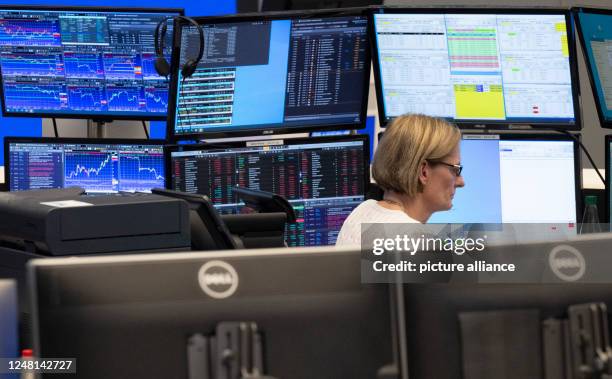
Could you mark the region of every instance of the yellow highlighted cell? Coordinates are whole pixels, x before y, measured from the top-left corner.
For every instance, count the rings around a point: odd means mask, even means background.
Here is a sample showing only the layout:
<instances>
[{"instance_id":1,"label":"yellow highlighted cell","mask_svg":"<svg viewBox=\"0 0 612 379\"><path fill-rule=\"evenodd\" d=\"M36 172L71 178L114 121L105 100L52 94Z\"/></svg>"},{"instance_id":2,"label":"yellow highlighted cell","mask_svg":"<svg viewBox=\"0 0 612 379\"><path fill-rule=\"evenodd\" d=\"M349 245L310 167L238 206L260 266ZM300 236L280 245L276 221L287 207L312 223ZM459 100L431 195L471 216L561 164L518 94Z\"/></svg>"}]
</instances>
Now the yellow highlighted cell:
<instances>
[{"instance_id":1,"label":"yellow highlighted cell","mask_svg":"<svg viewBox=\"0 0 612 379\"><path fill-rule=\"evenodd\" d=\"M562 53L564 57L569 57L569 54L568 39L566 34L561 36L561 41Z\"/></svg>"},{"instance_id":2,"label":"yellow highlighted cell","mask_svg":"<svg viewBox=\"0 0 612 379\"><path fill-rule=\"evenodd\" d=\"M566 32L566 27L565 22L557 22L559 23L555 23L555 30L558 32Z\"/></svg>"},{"instance_id":3,"label":"yellow highlighted cell","mask_svg":"<svg viewBox=\"0 0 612 379\"><path fill-rule=\"evenodd\" d=\"M505 116L502 87L501 85L491 85L488 87L469 84L456 84L454 89L456 108L456 113L458 118L474 118L503 119Z\"/></svg>"}]
</instances>

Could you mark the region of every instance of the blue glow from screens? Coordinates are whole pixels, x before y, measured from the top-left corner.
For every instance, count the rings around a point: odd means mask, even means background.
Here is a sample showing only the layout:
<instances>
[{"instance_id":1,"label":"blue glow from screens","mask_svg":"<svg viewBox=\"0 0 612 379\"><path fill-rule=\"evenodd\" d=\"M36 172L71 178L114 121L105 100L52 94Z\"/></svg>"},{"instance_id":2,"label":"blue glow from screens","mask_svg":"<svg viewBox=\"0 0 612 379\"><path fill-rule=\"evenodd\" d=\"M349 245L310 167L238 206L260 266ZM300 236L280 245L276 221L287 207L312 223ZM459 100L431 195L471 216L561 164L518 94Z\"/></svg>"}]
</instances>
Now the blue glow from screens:
<instances>
[{"instance_id":1,"label":"blue glow from screens","mask_svg":"<svg viewBox=\"0 0 612 379\"><path fill-rule=\"evenodd\" d=\"M378 138L375 134L376 126L376 116L367 116L366 121L366 127L363 129L357 130L358 133L364 135L369 135L369 144L370 158L370 162L372 162L374 151L374 141ZM311 135L313 137L326 136L330 136L349 135L351 130L339 130L337 131L324 131L312 132Z\"/></svg>"},{"instance_id":2,"label":"blue glow from screens","mask_svg":"<svg viewBox=\"0 0 612 379\"><path fill-rule=\"evenodd\" d=\"M450 223L459 221L463 223L502 223L499 145L499 140L461 140L461 160L464 167L462 174L467 187L457 189L454 196L453 207L450 211L434 213L430 219L431 223Z\"/></svg>"},{"instance_id":3,"label":"blue glow from screens","mask_svg":"<svg viewBox=\"0 0 612 379\"><path fill-rule=\"evenodd\" d=\"M163 117L166 113L168 98L168 81L157 73L154 67L156 56L153 46L155 26L165 18L179 13L135 11L89 10L85 11L67 10L24 10L0 9L0 34L3 99L6 112L12 114L42 114L59 117L65 116L106 117L138 117L142 118Z\"/></svg>"},{"instance_id":4,"label":"blue glow from screens","mask_svg":"<svg viewBox=\"0 0 612 379\"><path fill-rule=\"evenodd\" d=\"M179 76L176 113L172 116L175 136L304 128L332 128L336 126L356 126L362 124L363 100L367 72L367 16L355 16L298 18L279 20L260 19L202 25L209 45L206 53L193 76L184 80ZM194 28L183 28L180 61L185 61L197 48Z\"/></svg>"},{"instance_id":5,"label":"blue glow from screens","mask_svg":"<svg viewBox=\"0 0 612 379\"><path fill-rule=\"evenodd\" d=\"M487 138L483 139L463 139L461 143L461 162L464 167L462 175L466 186L455 191L451 210L434 213L428 222L437 223L561 223L575 224L576 220L576 187L574 147L572 141L546 140L503 140Z\"/></svg>"},{"instance_id":6,"label":"blue glow from screens","mask_svg":"<svg viewBox=\"0 0 612 379\"><path fill-rule=\"evenodd\" d=\"M584 47L587 53L586 60L592 75L597 95L595 100L598 104L605 121L612 122L612 58L610 55L612 51L612 15L597 14L580 12L578 14L582 35L585 42Z\"/></svg>"},{"instance_id":7,"label":"blue glow from screens","mask_svg":"<svg viewBox=\"0 0 612 379\"><path fill-rule=\"evenodd\" d=\"M169 3L163 0L150 0L145 3L147 7L161 8L168 7L184 8L186 16L199 16L231 14L235 13L237 9L235 0L201 0L197 1L181 0L176 0ZM42 136L42 121L38 118L27 119L23 118L18 118L0 117L0 122L3 126L0 129L0 136ZM32 5L55 6L84 6L83 0L66 0L60 1L38 0L34 1L30 0L12 0L11 5ZM166 121L151 122L150 138L166 138ZM133 0L109 0L104 3L103 6L114 7L135 7ZM4 154L0 154L0 163L4 165Z\"/></svg>"},{"instance_id":8,"label":"blue glow from screens","mask_svg":"<svg viewBox=\"0 0 612 379\"><path fill-rule=\"evenodd\" d=\"M284 115L285 93L285 87L287 67L291 21L287 20L272 21L270 40L270 46L268 62L264 65L255 65L236 67L234 102L233 125L273 124L281 123ZM265 77L265 84L261 81Z\"/></svg>"},{"instance_id":9,"label":"blue glow from screens","mask_svg":"<svg viewBox=\"0 0 612 379\"><path fill-rule=\"evenodd\" d=\"M64 188L74 186L82 187L89 193L146 192L150 192L152 188L163 188L165 184L163 148L162 144L153 145L97 143L89 143L85 140L78 142L12 142L9 147L9 191L15 191L37 189Z\"/></svg>"}]
</instances>

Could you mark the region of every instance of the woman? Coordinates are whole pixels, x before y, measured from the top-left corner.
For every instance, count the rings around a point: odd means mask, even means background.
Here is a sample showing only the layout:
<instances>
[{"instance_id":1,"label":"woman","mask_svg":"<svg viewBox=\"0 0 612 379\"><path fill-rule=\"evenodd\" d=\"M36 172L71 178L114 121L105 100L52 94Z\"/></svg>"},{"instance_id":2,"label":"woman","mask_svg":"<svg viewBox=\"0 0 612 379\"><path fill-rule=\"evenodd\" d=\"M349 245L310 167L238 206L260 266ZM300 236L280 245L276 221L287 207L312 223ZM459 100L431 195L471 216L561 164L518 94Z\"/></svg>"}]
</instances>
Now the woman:
<instances>
[{"instance_id":1,"label":"woman","mask_svg":"<svg viewBox=\"0 0 612 379\"><path fill-rule=\"evenodd\" d=\"M383 201L368 200L359 205L344 222L335 245L359 245L361 241L361 223L425 223L434 212L449 210L452 206L452 201L456 188L464 186L464 180L461 174L459 143L462 135L457 127L443 120L423 115L407 115L396 118L387 129L377 148L372 165L372 175L377 184L384 190Z\"/></svg>"}]
</instances>

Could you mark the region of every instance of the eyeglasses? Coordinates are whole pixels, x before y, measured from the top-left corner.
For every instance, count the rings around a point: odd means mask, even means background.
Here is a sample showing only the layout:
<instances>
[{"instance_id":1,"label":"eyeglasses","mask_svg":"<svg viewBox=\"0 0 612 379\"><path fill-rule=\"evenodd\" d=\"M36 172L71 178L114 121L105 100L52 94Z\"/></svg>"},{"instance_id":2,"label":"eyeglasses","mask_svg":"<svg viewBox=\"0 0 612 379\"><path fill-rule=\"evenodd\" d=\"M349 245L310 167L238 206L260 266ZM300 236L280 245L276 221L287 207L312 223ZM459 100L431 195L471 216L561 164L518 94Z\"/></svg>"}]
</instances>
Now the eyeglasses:
<instances>
[{"instance_id":1,"label":"eyeglasses","mask_svg":"<svg viewBox=\"0 0 612 379\"><path fill-rule=\"evenodd\" d=\"M453 170L451 170L457 177L461 176L462 170L463 170L463 166L459 164L452 164L441 161L428 161L429 163L434 164L441 164L447 166Z\"/></svg>"}]
</instances>

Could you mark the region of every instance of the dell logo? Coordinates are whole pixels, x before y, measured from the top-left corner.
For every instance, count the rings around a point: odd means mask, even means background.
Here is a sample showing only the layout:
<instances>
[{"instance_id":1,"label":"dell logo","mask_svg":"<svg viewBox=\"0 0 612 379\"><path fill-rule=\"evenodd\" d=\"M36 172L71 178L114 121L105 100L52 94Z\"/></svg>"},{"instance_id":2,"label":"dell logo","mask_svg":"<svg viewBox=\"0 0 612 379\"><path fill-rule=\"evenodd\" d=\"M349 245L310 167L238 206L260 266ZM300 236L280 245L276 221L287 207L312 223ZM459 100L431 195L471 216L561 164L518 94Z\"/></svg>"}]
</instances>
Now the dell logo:
<instances>
[{"instance_id":1,"label":"dell logo","mask_svg":"<svg viewBox=\"0 0 612 379\"><path fill-rule=\"evenodd\" d=\"M233 295L237 289L239 280L236 270L229 264L223 261L218 260L214 260L205 263L200 269L198 273L198 282L203 291L209 296L216 299L222 299L227 298Z\"/></svg>"},{"instance_id":2,"label":"dell logo","mask_svg":"<svg viewBox=\"0 0 612 379\"><path fill-rule=\"evenodd\" d=\"M203 279L204 279L206 285L209 286L218 286L225 285L230 286L233 282L232 276L230 274L226 273L212 273L210 274L205 274Z\"/></svg>"},{"instance_id":3,"label":"dell logo","mask_svg":"<svg viewBox=\"0 0 612 379\"><path fill-rule=\"evenodd\" d=\"M552 249L549 255L549 265L554 274L561 280L571 282L581 279L585 272L586 268L586 263L582 254L574 247L567 245L559 245Z\"/></svg>"}]
</instances>

